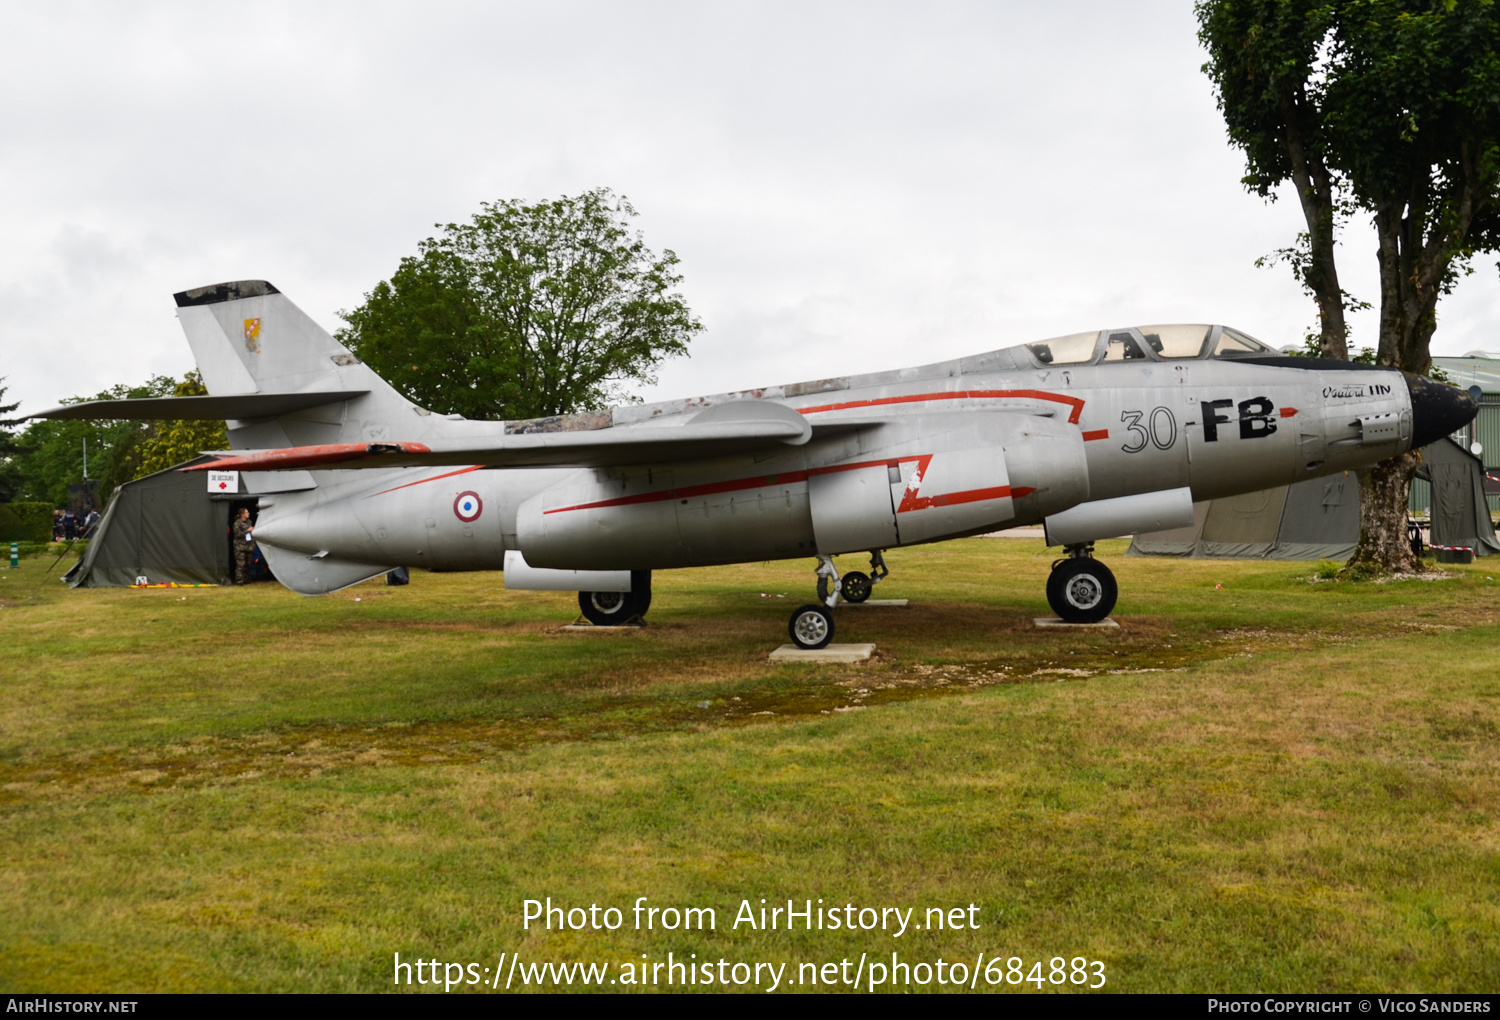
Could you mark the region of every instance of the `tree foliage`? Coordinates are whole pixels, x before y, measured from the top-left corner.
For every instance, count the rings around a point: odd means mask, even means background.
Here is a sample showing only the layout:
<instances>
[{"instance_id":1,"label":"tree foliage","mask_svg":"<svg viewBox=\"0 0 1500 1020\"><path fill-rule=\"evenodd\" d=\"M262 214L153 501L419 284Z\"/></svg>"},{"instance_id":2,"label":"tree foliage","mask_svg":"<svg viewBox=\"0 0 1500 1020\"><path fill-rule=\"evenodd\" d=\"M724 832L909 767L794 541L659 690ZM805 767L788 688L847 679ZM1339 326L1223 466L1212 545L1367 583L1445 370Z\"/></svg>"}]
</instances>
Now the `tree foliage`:
<instances>
[{"instance_id":1,"label":"tree foliage","mask_svg":"<svg viewBox=\"0 0 1500 1020\"><path fill-rule=\"evenodd\" d=\"M1419 373L1428 371L1438 298L1452 287L1476 252L1495 250L1500 172L1500 14L1493 0L1204 0L1197 5L1201 39L1210 54L1204 69L1213 81L1232 142L1246 154L1248 189L1270 198L1281 184L1292 182L1305 211L1308 231L1270 258L1286 260L1319 302L1324 352L1347 353L1346 336L1329 333L1350 299L1337 286L1333 235L1340 215L1359 211L1371 216L1380 240L1380 363Z\"/></svg>"},{"instance_id":2,"label":"tree foliage","mask_svg":"<svg viewBox=\"0 0 1500 1020\"><path fill-rule=\"evenodd\" d=\"M83 443L87 440L89 477L99 480L99 493L106 494L117 485L136 477L143 455L143 446L153 433L153 423L127 420L84 420L34 419L16 438L16 451L9 466L15 501L39 501L62 507L68 502L68 485L83 481ZM92 396L70 398L64 404L95 400L168 396L175 389L176 379L155 375L144 384L133 387L118 385Z\"/></svg>"},{"instance_id":3,"label":"tree foliage","mask_svg":"<svg viewBox=\"0 0 1500 1020\"><path fill-rule=\"evenodd\" d=\"M1500 13L1491 0L1461 0L1422 4L1389 0L1361 0L1344 5L1339 22L1336 74L1330 75L1331 132L1340 169L1358 206L1371 215L1378 233L1381 286L1379 363L1419 373L1428 371L1439 297L1450 290L1477 250L1494 250L1493 222L1500 185Z\"/></svg>"},{"instance_id":4,"label":"tree foliage","mask_svg":"<svg viewBox=\"0 0 1500 1020\"><path fill-rule=\"evenodd\" d=\"M11 501L13 491L12 464L16 449L13 427L20 424L23 419L6 417L16 411L20 406L19 402L6 403L0 401L0 504ZM0 400L3 401L7 386L0 385ZM4 382L4 378L0 376L0 384Z\"/></svg>"},{"instance_id":5,"label":"tree foliage","mask_svg":"<svg viewBox=\"0 0 1500 1020\"><path fill-rule=\"evenodd\" d=\"M220 420L169 420L156 423L149 436L141 443L139 464L134 478L165 469L193 458L203 451L228 449L228 441L225 423ZM178 397L206 395L208 391L197 372L189 372L182 382L173 386L173 395Z\"/></svg>"},{"instance_id":6,"label":"tree foliage","mask_svg":"<svg viewBox=\"0 0 1500 1020\"><path fill-rule=\"evenodd\" d=\"M1336 170L1330 159L1322 64L1335 22L1335 5L1304 0L1207 0L1197 5L1201 40L1211 57L1203 68L1214 83L1231 141L1244 152L1248 171L1242 182L1254 193L1273 200L1276 189L1289 181L1294 185L1307 228L1292 246L1280 250L1260 263L1285 261L1318 304L1320 327L1320 352L1324 357L1347 358L1347 296L1339 284L1335 254L1339 198Z\"/></svg>"},{"instance_id":7,"label":"tree foliage","mask_svg":"<svg viewBox=\"0 0 1500 1020\"><path fill-rule=\"evenodd\" d=\"M605 188L527 206L518 200L484 204L467 224L446 224L441 235L421 242L418 255L404 258L390 280L377 284L357 309L340 313L347 323L337 336L356 354L415 401L441 413L459 413L471 418L520 419L598 408L622 397L625 383L654 383L653 369L665 358L686 354L688 341L702 328L678 292L677 255L666 249L657 257L629 227L636 210Z\"/></svg>"}]
</instances>

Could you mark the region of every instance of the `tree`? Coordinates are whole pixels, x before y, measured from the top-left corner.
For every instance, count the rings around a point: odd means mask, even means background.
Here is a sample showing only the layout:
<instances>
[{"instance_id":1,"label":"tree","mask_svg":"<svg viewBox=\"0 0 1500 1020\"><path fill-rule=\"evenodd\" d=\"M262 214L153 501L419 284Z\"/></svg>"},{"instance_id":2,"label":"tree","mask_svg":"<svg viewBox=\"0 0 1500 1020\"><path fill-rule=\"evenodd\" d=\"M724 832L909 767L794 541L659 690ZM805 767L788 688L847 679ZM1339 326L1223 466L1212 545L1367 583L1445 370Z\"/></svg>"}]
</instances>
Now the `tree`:
<instances>
[{"instance_id":1,"label":"tree","mask_svg":"<svg viewBox=\"0 0 1500 1020\"><path fill-rule=\"evenodd\" d=\"M12 464L16 450L15 438L12 431L13 427L20 424L24 419L3 417L19 409L19 401L7 404L0 403L0 504L11 502L13 494ZM7 387L0 384L0 401L3 400ZM0 383L4 382L4 377L0 377Z\"/></svg>"},{"instance_id":2,"label":"tree","mask_svg":"<svg viewBox=\"0 0 1500 1020\"><path fill-rule=\"evenodd\" d=\"M1378 362L1420 375L1429 372L1438 300L1466 273L1476 250L1495 250L1493 223L1500 184L1500 13L1490 0L1451 0L1439 4L1361 0L1346 4L1339 30L1340 72L1329 80L1329 96L1341 114L1332 126L1341 166L1357 204L1371 215L1377 230L1381 288ZM1414 565L1402 535L1410 481L1420 458L1413 453L1381 463L1362 476L1361 540L1349 567L1359 570L1411 569Z\"/></svg>"},{"instance_id":3,"label":"tree","mask_svg":"<svg viewBox=\"0 0 1500 1020\"><path fill-rule=\"evenodd\" d=\"M702 328L676 290L678 256L666 249L658 258L629 227L634 207L605 188L528 206L519 201L485 203L468 224L447 224L441 236L420 242L418 255L404 258L390 280L378 283L356 310L338 313L348 323L337 335L343 343L416 402L441 413L459 413L472 418L521 419L599 408L621 397L625 382L654 383L653 368L666 358L686 354L688 340Z\"/></svg>"},{"instance_id":4,"label":"tree","mask_svg":"<svg viewBox=\"0 0 1500 1020\"><path fill-rule=\"evenodd\" d=\"M140 461L134 477L139 477L162 470L195 457L203 451L228 449L228 442L225 422L218 420L169 420L156 423L151 435L142 442L140 448ZM174 386L173 395L178 397L206 395L207 391L198 373L194 371L187 373L182 382Z\"/></svg>"},{"instance_id":5,"label":"tree","mask_svg":"<svg viewBox=\"0 0 1500 1020\"><path fill-rule=\"evenodd\" d=\"M1335 172L1329 164L1325 98L1316 69L1334 23L1333 4L1276 0L1199 2L1200 39L1211 55L1203 69L1213 81L1231 141L1245 152L1248 172L1242 181L1250 192L1274 201L1276 188L1292 182L1307 226L1294 244L1261 261L1285 261L1318 304L1320 356L1346 359L1348 297L1339 284L1335 254L1339 197Z\"/></svg>"},{"instance_id":6,"label":"tree","mask_svg":"<svg viewBox=\"0 0 1500 1020\"><path fill-rule=\"evenodd\" d=\"M92 420L34 419L17 437L17 451L10 465L17 501L47 502L58 507L67 505L69 485L83 481L82 457L84 440L88 443L89 476L99 480L100 493L108 493L117 485L136 477L142 454L142 446L152 435L153 423L127 420ZM133 387L117 385L94 396L72 398L63 402L168 396L175 388L176 379L154 375L144 384Z\"/></svg>"},{"instance_id":7,"label":"tree","mask_svg":"<svg viewBox=\"0 0 1500 1020\"><path fill-rule=\"evenodd\" d=\"M1379 238L1380 302L1377 363L1418 375L1429 375L1438 301L1466 271L1473 255L1500 246L1496 225L1500 180L1500 15L1492 0L1343 0L1331 4L1303 0L1204 0L1197 5L1201 39L1211 54L1204 70L1213 78L1232 141L1246 152L1251 190L1288 179L1276 176L1278 146L1289 168L1294 135L1323 161L1332 210L1353 207L1371 216ZM1368 573L1417 569L1404 536L1408 490L1419 456L1414 452L1388 460L1361 474L1361 538L1347 570ZM1318 292L1320 315L1331 298L1328 280L1315 274L1303 281ZM1309 221L1309 257L1321 266L1320 237ZM1330 233L1325 260L1334 264ZM1292 96L1290 106L1272 97ZM1330 339L1324 314L1324 344Z\"/></svg>"}]
</instances>

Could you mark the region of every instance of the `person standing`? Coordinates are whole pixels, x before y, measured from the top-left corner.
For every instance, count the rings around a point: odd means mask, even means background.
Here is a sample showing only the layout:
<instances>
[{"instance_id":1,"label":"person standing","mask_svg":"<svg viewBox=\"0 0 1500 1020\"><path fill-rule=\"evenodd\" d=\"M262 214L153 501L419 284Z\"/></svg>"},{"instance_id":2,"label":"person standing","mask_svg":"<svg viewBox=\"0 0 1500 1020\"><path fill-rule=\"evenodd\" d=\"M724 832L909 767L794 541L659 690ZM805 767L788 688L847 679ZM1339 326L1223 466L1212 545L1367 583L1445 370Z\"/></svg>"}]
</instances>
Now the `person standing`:
<instances>
[{"instance_id":1,"label":"person standing","mask_svg":"<svg viewBox=\"0 0 1500 1020\"><path fill-rule=\"evenodd\" d=\"M255 548L253 536L253 529L248 508L241 508L233 525L234 571L234 584L243 585L249 582Z\"/></svg>"}]
</instances>

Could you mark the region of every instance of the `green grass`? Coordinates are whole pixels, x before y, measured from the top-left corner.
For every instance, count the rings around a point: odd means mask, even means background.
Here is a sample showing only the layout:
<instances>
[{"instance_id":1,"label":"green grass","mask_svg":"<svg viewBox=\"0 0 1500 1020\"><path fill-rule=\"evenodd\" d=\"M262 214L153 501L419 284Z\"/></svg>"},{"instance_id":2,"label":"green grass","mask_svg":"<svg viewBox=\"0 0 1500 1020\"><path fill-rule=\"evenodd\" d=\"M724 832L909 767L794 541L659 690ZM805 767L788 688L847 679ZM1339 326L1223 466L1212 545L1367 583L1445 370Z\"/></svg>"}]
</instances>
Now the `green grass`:
<instances>
[{"instance_id":1,"label":"green grass","mask_svg":"<svg viewBox=\"0 0 1500 1020\"><path fill-rule=\"evenodd\" d=\"M41 574L42 559L0 574L0 990L387 990L393 955L490 964L506 951L534 960L730 959L819 963L899 952L903 960L1082 957L1104 961L1112 991L1492 991L1500 987L1499 585L1483 561L1444 580L1367 585L1315 580L1315 565L1123 558L1123 542L1100 547L1121 580L1120 631L1034 630L1050 555L1037 541L977 539L893 552L879 596L912 598L910 610L839 609L839 640L877 642L878 660L860 667L770 666L765 653L785 639L785 616L811 593L809 564L760 565L658 574L648 628L619 636L559 632L577 609L569 594L504 592L496 575L415 574L409 588L367 585L315 600L277 588L69 591ZM982 906L978 931L804 932L728 930L741 899L880 906ZM715 906L717 932L522 931L521 901L548 896L562 904Z\"/></svg>"}]
</instances>

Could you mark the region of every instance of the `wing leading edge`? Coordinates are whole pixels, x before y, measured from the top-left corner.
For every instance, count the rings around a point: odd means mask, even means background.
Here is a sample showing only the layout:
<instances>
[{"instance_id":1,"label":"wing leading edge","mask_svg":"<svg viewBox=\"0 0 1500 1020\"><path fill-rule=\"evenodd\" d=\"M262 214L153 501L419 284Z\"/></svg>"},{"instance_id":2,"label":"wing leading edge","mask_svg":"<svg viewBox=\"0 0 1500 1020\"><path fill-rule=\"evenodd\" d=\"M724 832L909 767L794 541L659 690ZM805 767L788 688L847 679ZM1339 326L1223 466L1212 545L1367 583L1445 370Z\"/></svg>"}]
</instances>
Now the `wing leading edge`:
<instances>
[{"instance_id":1,"label":"wing leading edge","mask_svg":"<svg viewBox=\"0 0 1500 1020\"><path fill-rule=\"evenodd\" d=\"M640 463L701 459L783 445L799 446L811 439L813 428L798 411L776 402L738 401L706 408L681 425L647 425L586 431L492 436L477 440L455 439L425 442L371 442L245 451L180 470L283 470L313 468L360 469L484 464L495 467L608 467Z\"/></svg>"},{"instance_id":2,"label":"wing leading edge","mask_svg":"<svg viewBox=\"0 0 1500 1020\"><path fill-rule=\"evenodd\" d=\"M27 416L31 418L101 420L239 420L277 416L367 395L368 389L285 393L259 393L89 401L65 405Z\"/></svg>"}]
</instances>

